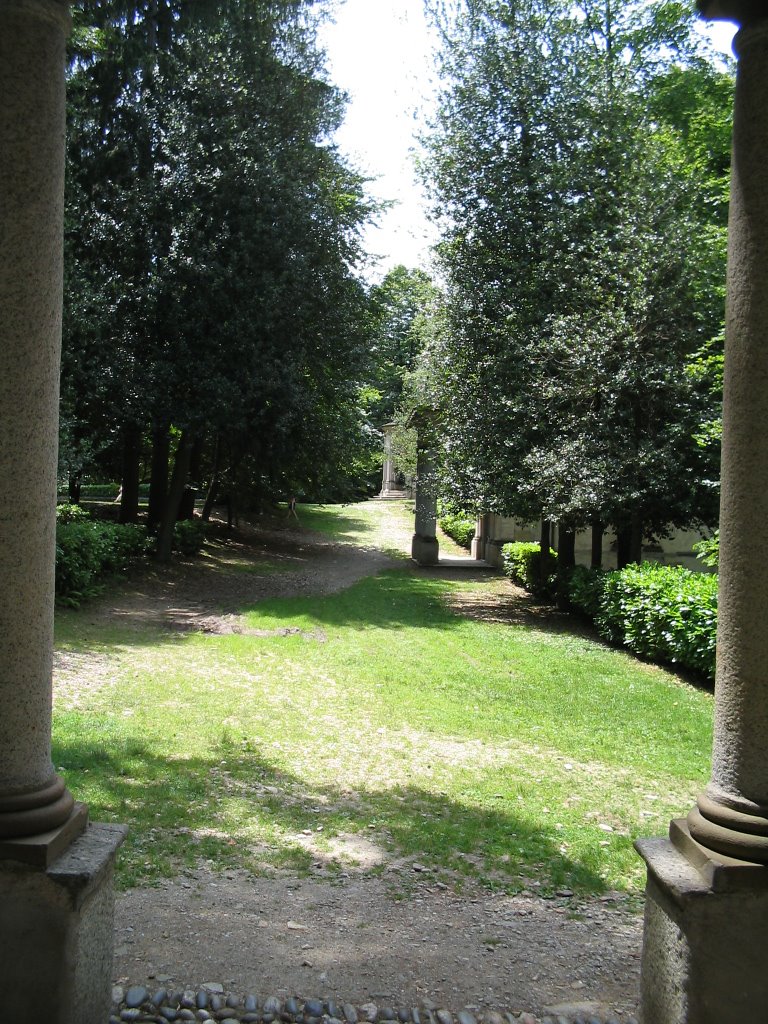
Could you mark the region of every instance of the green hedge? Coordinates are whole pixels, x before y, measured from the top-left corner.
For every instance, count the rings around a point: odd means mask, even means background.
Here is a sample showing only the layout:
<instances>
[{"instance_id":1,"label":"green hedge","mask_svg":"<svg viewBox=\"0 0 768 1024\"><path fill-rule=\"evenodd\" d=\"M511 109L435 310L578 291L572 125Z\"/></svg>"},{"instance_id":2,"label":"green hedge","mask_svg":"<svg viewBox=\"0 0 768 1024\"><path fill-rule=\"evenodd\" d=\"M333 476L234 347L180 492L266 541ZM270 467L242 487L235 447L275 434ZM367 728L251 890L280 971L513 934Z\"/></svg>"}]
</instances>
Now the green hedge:
<instances>
[{"instance_id":1,"label":"green hedge","mask_svg":"<svg viewBox=\"0 0 768 1024\"><path fill-rule=\"evenodd\" d=\"M64 503L57 506L55 591L59 602L76 608L86 599L95 595L101 588L100 577L121 570L133 559L150 554L154 551L155 539L149 536L143 526L117 523L92 519L89 513L77 505ZM194 554L202 548L206 538L206 524L198 519L177 522L174 527L173 548L184 555Z\"/></svg>"},{"instance_id":2,"label":"green hedge","mask_svg":"<svg viewBox=\"0 0 768 1024\"><path fill-rule=\"evenodd\" d=\"M81 500L101 500L110 501L115 499L119 493L120 489L120 484L116 482L111 483L93 484L82 484L80 490L80 496ZM140 498L148 498L149 492L149 483L144 483L139 486L139 494ZM67 494L67 487L61 483L58 489L61 494Z\"/></svg>"},{"instance_id":3,"label":"green hedge","mask_svg":"<svg viewBox=\"0 0 768 1024\"><path fill-rule=\"evenodd\" d=\"M513 542L504 545L501 549L504 573L516 583L540 598L553 598L557 592L557 553L550 548L548 562L546 580L542 586L540 568L541 552L540 544L533 542Z\"/></svg>"},{"instance_id":4,"label":"green hedge","mask_svg":"<svg viewBox=\"0 0 768 1024\"><path fill-rule=\"evenodd\" d=\"M516 543L503 546L504 571L512 580L539 596L553 598L559 593L566 596L571 607L593 619L600 634L605 638L651 660L670 663L697 672L709 679L714 679L717 621L717 597L718 579L715 574L696 572L677 566L666 566L650 562L630 566L618 571L606 571L579 566L567 571L558 581L555 552L550 552L554 571L548 577L546 592L541 593L538 575L539 545L534 543Z\"/></svg>"},{"instance_id":5,"label":"green hedge","mask_svg":"<svg viewBox=\"0 0 768 1024\"><path fill-rule=\"evenodd\" d=\"M604 570L590 568L581 565L577 565L567 572L563 581L563 590L568 602L572 608L593 619L600 613L603 593L607 574Z\"/></svg>"},{"instance_id":6,"label":"green hedge","mask_svg":"<svg viewBox=\"0 0 768 1024\"><path fill-rule=\"evenodd\" d=\"M470 549L475 533L476 521L464 513L453 513L446 511L440 511L438 521L441 529L458 544L466 549Z\"/></svg>"},{"instance_id":7,"label":"green hedge","mask_svg":"<svg viewBox=\"0 0 768 1024\"><path fill-rule=\"evenodd\" d=\"M681 567L645 563L641 565L631 565L619 571L605 574L599 610L594 620L601 634L614 642L621 643L637 654L656 660L666 661L699 672L709 678L714 679L717 617L717 575L694 572Z\"/></svg>"},{"instance_id":8,"label":"green hedge","mask_svg":"<svg viewBox=\"0 0 768 1024\"><path fill-rule=\"evenodd\" d=\"M99 577L124 568L133 558L146 554L152 544L142 526L76 519L57 523L56 538L56 579L55 586L57 598L60 602L75 607L99 591Z\"/></svg>"}]
</instances>

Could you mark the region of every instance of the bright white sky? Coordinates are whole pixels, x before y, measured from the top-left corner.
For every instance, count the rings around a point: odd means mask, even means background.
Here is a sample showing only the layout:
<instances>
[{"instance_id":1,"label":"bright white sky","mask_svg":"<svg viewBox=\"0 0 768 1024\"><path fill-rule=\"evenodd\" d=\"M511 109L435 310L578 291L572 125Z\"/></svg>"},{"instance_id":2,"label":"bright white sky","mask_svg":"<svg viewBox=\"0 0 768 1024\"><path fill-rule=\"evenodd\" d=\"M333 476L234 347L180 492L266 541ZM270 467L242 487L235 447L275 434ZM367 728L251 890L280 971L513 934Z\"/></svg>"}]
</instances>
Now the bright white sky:
<instances>
[{"instance_id":1,"label":"bright white sky","mask_svg":"<svg viewBox=\"0 0 768 1024\"><path fill-rule=\"evenodd\" d=\"M367 276L376 281L397 263L429 269L429 246L436 238L425 214L425 202L414 167L415 136L432 104L435 86L431 55L435 44L423 11L423 0L340 0L335 23L324 26L320 39L328 54L331 79L351 96L345 123L335 138L341 149L350 156L355 167L375 180L369 189L376 198L396 201L393 207L380 216L379 226L370 228L364 237L367 250L378 258ZM734 30L732 23L702 23L702 28L720 51L729 53Z\"/></svg>"}]
</instances>

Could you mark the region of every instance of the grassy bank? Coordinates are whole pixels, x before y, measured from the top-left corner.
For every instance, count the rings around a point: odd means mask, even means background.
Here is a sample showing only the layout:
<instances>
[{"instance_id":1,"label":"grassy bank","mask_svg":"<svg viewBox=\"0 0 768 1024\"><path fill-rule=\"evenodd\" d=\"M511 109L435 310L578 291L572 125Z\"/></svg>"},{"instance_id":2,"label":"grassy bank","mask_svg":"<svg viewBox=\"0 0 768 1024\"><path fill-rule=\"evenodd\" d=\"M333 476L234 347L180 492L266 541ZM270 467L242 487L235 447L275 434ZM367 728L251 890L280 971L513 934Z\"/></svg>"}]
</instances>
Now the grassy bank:
<instances>
[{"instance_id":1,"label":"grassy bank","mask_svg":"<svg viewBox=\"0 0 768 1024\"><path fill-rule=\"evenodd\" d=\"M132 831L119 868L123 885L149 881L202 861L260 871L276 869L337 871L360 857L402 863L403 871L391 875L395 892L406 886L415 861L453 887L468 877L511 891L638 891L642 867L630 844L636 836L663 833L670 817L686 810L705 780L710 743L711 698L665 672L578 635L547 628L479 621L462 616L460 598L471 592L499 590L500 582L448 580L405 568L364 581L332 597L264 601L246 614L244 625L253 635L168 635L145 629L123 628L69 616L60 631L61 648L87 665L97 659L109 683L57 708L54 758L75 793L90 804L93 818L128 822ZM382 504L340 509L300 508L301 521L356 543L401 546L409 526L402 507Z\"/></svg>"}]
</instances>

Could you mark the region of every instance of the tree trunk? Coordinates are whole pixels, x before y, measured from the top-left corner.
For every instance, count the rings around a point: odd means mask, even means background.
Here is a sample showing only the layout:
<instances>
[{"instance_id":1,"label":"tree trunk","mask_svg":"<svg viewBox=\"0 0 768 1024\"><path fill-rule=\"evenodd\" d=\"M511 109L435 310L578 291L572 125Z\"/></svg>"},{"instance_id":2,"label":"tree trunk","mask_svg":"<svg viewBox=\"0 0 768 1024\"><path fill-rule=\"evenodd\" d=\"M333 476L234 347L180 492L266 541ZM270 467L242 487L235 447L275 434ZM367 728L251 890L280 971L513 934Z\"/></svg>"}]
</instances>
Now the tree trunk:
<instances>
[{"instance_id":1,"label":"tree trunk","mask_svg":"<svg viewBox=\"0 0 768 1024\"><path fill-rule=\"evenodd\" d=\"M194 439L188 430L184 430L178 442L168 496L158 537L156 552L158 561L166 563L170 560L173 542L173 532L188 476L192 453Z\"/></svg>"},{"instance_id":2,"label":"tree trunk","mask_svg":"<svg viewBox=\"0 0 768 1024\"><path fill-rule=\"evenodd\" d=\"M196 486L199 479L204 442L202 437L197 437L194 442L191 453L188 480L182 498L177 516L177 520L190 520L194 518L195 501L198 491Z\"/></svg>"},{"instance_id":3,"label":"tree trunk","mask_svg":"<svg viewBox=\"0 0 768 1024\"><path fill-rule=\"evenodd\" d=\"M219 490L219 470L221 446L220 435L216 436L213 458L213 463L210 482L202 511L202 517L203 521L208 522Z\"/></svg>"},{"instance_id":4,"label":"tree trunk","mask_svg":"<svg viewBox=\"0 0 768 1024\"><path fill-rule=\"evenodd\" d=\"M561 571L575 567L575 545L576 533L574 529L560 526L558 533L558 570Z\"/></svg>"},{"instance_id":5,"label":"tree trunk","mask_svg":"<svg viewBox=\"0 0 768 1024\"><path fill-rule=\"evenodd\" d=\"M642 564L642 548L643 530L642 523L639 516L633 515L631 523L630 534L630 555L632 563Z\"/></svg>"},{"instance_id":6,"label":"tree trunk","mask_svg":"<svg viewBox=\"0 0 768 1024\"><path fill-rule=\"evenodd\" d=\"M152 433L152 453L148 513L148 524L150 528L156 528L162 520L168 491L170 440L168 422L154 425Z\"/></svg>"},{"instance_id":7,"label":"tree trunk","mask_svg":"<svg viewBox=\"0 0 768 1024\"><path fill-rule=\"evenodd\" d=\"M558 528L557 567L558 582L557 587L557 605L561 610L566 611L570 609L570 603L566 576L567 572L575 566L575 545L576 533L575 529L566 527L560 524Z\"/></svg>"},{"instance_id":8,"label":"tree trunk","mask_svg":"<svg viewBox=\"0 0 768 1024\"><path fill-rule=\"evenodd\" d=\"M76 472L78 473L70 474L68 480L68 499L71 504L80 504L81 492L82 471Z\"/></svg>"},{"instance_id":9,"label":"tree trunk","mask_svg":"<svg viewBox=\"0 0 768 1024\"><path fill-rule=\"evenodd\" d=\"M618 528L616 533L617 555L617 569L623 569L630 561L631 535L631 529L628 525Z\"/></svg>"},{"instance_id":10,"label":"tree trunk","mask_svg":"<svg viewBox=\"0 0 768 1024\"><path fill-rule=\"evenodd\" d=\"M140 453L141 431L137 424L127 424L122 431L122 475L119 519L120 523L136 523L138 519L140 475Z\"/></svg>"},{"instance_id":11,"label":"tree trunk","mask_svg":"<svg viewBox=\"0 0 768 1024\"><path fill-rule=\"evenodd\" d=\"M550 520L542 519L541 523L540 546L539 573L539 584L543 595L546 591L550 565L551 525Z\"/></svg>"},{"instance_id":12,"label":"tree trunk","mask_svg":"<svg viewBox=\"0 0 768 1024\"><path fill-rule=\"evenodd\" d=\"M604 529L603 523L597 519L592 520L591 545L591 561L590 563L592 568L602 568L602 553Z\"/></svg>"},{"instance_id":13,"label":"tree trunk","mask_svg":"<svg viewBox=\"0 0 768 1024\"><path fill-rule=\"evenodd\" d=\"M617 530L617 568L621 569L630 564L640 564L642 560L642 525L638 516L633 515L629 523Z\"/></svg>"}]
</instances>

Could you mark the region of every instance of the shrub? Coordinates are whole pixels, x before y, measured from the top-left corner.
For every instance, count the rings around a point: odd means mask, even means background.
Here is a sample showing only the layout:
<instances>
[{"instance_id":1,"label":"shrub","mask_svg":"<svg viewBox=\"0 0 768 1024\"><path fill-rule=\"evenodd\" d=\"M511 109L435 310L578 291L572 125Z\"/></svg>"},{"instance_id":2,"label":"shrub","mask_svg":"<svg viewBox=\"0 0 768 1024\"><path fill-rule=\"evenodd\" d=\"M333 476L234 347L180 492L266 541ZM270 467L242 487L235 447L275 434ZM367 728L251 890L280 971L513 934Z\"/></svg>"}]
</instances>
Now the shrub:
<instances>
[{"instance_id":1,"label":"shrub","mask_svg":"<svg viewBox=\"0 0 768 1024\"><path fill-rule=\"evenodd\" d=\"M120 490L120 483L105 483L103 484L83 484L80 489L80 494L81 498L87 498L97 500L114 500L117 496Z\"/></svg>"},{"instance_id":2,"label":"shrub","mask_svg":"<svg viewBox=\"0 0 768 1024\"><path fill-rule=\"evenodd\" d=\"M502 547L503 570L504 574L539 598L553 598L557 591L557 554L553 549L549 550L546 580L542 586L540 570L541 554L540 544L533 542L511 542Z\"/></svg>"},{"instance_id":3,"label":"shrub","mask_svg":"<svg viewBox=\"0 0 768 1024\"><path fill-rule=\"evenodd\" d=\"M145 554L148 547L147 535L142 527L128 524L123 525L87 520L77 519L73 521L58 523L56 534L56 595L60 602L75 607L100 591L99 578L106 573L121 570L133 558Z\"/></svg>"},{"instance_id":4,"label":"shrub","mask_svg":"<svg viewBox=\"0 0 768 1024\"><path fill-rule=\"evenodd\" d=\"M679 567L645 563L628 567L605 575L600 609L595 618L596 625L603 636L645 657L670 662L699 672L714 679L717 611L717 577L710 574L698 573Z\"/></svg>"},{"instance_id":5,"label":"shrub","mask_svg":"<svg viewBox=\"0 0 768 1024\"><path fill-rule=\"evenodd\" d=\"M600 613L603 593L607 572L601 569L587 567L580 565L576 565L565 573L562 583L565 595L569 604L576 610L593 619Z\"/></svg>"},{"instance_id":6,"label":"shrub","mask_svg":"<svg viewBox=\"0 0 768 1024\"><path fill-rule=\"evenodd\" d=\"M178 521L174 526L173 543L173 548L182 554L189 555L197 553L202 547L206 538L206 527L204 522L199 519Z\"/></svg>"},{"instance_id":7,"label":"shrub","mask_svg":"<svg viewBox=\"0 0 768 1024\"><path fill-rule=\"evenodd\" d=\"M441 529L458 544L464 548L469 549L475 534L475 520L465 513L456 513L440 510L438 521Z\"/></svg>"},{"instance_id":8,"label":"shrub","mask_svg":"<svg viewBox=\"0 0 768 1024\"><path fill-rule=\"evenodd\" d=\"M87 521L91 518L89 513L79 505L68 503L62 503L57 505L56 512L56 522L62 524Z\"/></svg>"},{"instance_id":9,"label":"shrub","mask_svg":"<svg viewBox=\"0 0 768 1024\"><path fill-rule=\"evenodd\" d=\"M712 537L701 540L693 545L693 550L699 560L705 565L710 568L717 569L719 564L719 530L716 530Z\"/></svg>"}]
</instances>

